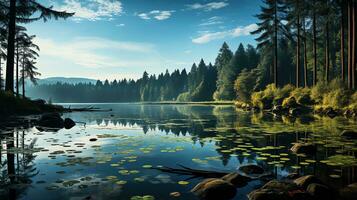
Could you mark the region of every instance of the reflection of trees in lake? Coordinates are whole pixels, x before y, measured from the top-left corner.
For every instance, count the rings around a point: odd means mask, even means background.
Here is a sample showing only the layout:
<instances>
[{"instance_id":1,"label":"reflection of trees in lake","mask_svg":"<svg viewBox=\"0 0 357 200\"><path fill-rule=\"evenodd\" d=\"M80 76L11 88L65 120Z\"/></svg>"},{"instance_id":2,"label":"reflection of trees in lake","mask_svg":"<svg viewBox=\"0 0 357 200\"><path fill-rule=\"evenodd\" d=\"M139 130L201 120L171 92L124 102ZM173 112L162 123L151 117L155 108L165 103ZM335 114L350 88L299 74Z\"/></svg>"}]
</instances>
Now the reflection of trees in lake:
<instances>
[{"instance_id":1,"label":"reflection of trees in lake","mask_svg":"<svg viewBox=\"0 0 357 200\"><path fill-rule=\"evenodd\" d=\"M308 116L301 118L295 118L287 116L275 116L271 114L255 113L238 111L232 106L198 106L176 105L138 105L134 106L122 106L119 111L110 113L96 113L86 116L86 121L95 122L99 125L104 126L109 125L109 129L111 125L132 126L139 126L145 133L151 130L158 130L168 134L183 135L190 134L194 143L199 143L203 146L208 142L214 141L215 148L223 165L225 165L232 159L237 159L238 163L253 162L257 162L276 174L286 173L294 171L301 173L317 174L325 177L332 173L336 173L335 169L318 162L326 159L330 156L335 155L337 151L344 151L343 153L350 154L354 152L346 152L346 143L339 135L343 129L356 129L356 123L340 117L332 119L327 117ZM293 142L314 142L318 147L318 152L313 157L307 158L299 157L288 151ZM279 162L281 153L286 154L287 161L277 167L275 162ZM306 166L300 165L307 159L311 159L317 162ZM274 148L260 152L251 148L263 148L269 146ZM259 157L267 157L267 160L258 160ZM347 168L344 168L341 173L347 173ZM264 153L267 155L263 156L258 153ZM233 154L237 158L232 158ZM292 169L293 165L297 169ZM244 147L248 145L253 147ZM351 175L353 172L349 169ZM271 158L271 155L276 157Z\"/></svg>"},{"instance_id":2,"label":"reflection of trees in lake","mask_svg":"<svg viewBox=\"0 0 357 200\"><path fill-rule=\"evenodd\" d=\"M13 129L14 132L10 134L1 135L0 140L1 147L0 150L1 155L0 158L1 163L0 170L1 168L0 181L0 187L2 191L0 193L0 199L16 199L24 193L29 184L31 184L31 178L38 174L34 162L35 156L33 153L34 146L37 139L33 139L31 143L27 145L25 143L25 130Z\"/></svg>"}]
</instances>

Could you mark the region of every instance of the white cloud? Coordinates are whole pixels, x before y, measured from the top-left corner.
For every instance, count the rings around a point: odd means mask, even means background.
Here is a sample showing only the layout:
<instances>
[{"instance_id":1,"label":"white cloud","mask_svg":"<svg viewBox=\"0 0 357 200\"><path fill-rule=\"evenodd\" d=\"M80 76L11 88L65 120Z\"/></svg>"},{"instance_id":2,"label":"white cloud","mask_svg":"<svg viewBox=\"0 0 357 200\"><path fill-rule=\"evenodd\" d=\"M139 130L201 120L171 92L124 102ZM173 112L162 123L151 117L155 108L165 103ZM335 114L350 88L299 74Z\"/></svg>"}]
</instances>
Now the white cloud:
<instances>
[{"instance_id":1,"label":"white cloud","mask_svg":"<svg viewBox=\"0 0 357 200\"><path fill-rule=\"evenodd\" d=\"M164 20L168 19L173 15L171 14L176 11L171 10L173 11L164 11L156 10L152 10L152 11L145 13L140 13L136 15L142 19L147 20L149 20L153 18L157 20Z\"/></svg>"},{"instance_id":2,"label":"white cloud","mask_svg":"<svg viewBox=\"0 0 357 200\"><path fill-rule=\"evenodd\" d=\"M82 38L76 38L72 41L64 42L57 42L51 39L36 38L35 43L38 44L42 51L40 52L41 56L40 58L45 57L52 56L80 66L88 68L119 67L142 66L151 62L138 59L130 59L130 54L135 54L148 55L154 53L154 46L150 44L144 43L127 42L108 40L108 39L89 37L84 37ZM108 51L117 55L108 55Z\"/></svg>"},{"instance_id":3,"label":"white cloud","mask_svg":"<svg viewBox=\"0 0 357 200\"><path fill-rule=\"evenodd\" d=\"M116 24L116 27L124 27L126 25L122 23L120 24Z\"/></svg>"},{"instance_id":4,"label":"white cloud","mask_svg":"<svg viewBox=\"0 0 357 200\"><path fill-rule=\"evenodd\" d=\"M223 1L219 2L213 2L205 4L198 3L186 5L187 8L191 10L197 10L210 11L220 9L228 6L229 4L227 2Z\"/></svg>"},{"instance_id":5,"label":"white cloud","mask_svg":"<svg viewBox=\"0 0 357 200\"><path fill-rule=\"evenodd\" d=\"M113 19L112 17L121 15L123 13L123 9L122 4L120 1L116 0L89 0L85 1L75 0L64 0L63 4L61 4L58 6L60 10L64 10L68 12L75 12L74 20L88 20L93 21L107 19L105 20L109 20Z\"/></svg>"},{"instance_id":6,"label":"white cloud","mask_svg":"<svg viewBox=\"0 0 357 200\"><path fill-rule=\"evenodd\" d=\"M192 42L198 44L203 44L216 40L223 39L228 37L235 38L237 37L250 35L250 33L258 28L257 24L252 24L242 27L241 26L234 29L229 30L225 31L213 32L208 32L204 33L200 36L196 38L192 39Z\"/></svg>"},{"instance_id":7,"label":"white cloud","mask_svg":"<svg viewBox=\"0 0 357 200\"><path fill-rule=\"evenodd\" d=\"M205 20L201 20L204 21L199 25L202 26L209 26L213 25L222 24L223 22L222 23L222 18L217 16L216 16L209 18Z\"/></svg>"}]
</instances>

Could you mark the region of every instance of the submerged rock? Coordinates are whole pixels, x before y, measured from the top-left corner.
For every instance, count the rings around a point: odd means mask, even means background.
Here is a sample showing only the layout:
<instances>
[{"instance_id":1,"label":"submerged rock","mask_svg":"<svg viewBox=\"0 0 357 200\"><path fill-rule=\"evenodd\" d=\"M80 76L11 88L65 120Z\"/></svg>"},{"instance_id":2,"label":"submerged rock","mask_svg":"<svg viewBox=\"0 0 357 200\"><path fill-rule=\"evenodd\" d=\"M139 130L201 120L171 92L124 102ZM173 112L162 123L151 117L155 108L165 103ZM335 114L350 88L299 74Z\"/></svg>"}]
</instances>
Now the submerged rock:
<instances>
[{"instance_id":1,"label":"submerged rock","mask_svg":"<svg viewBox=\"0 0 357 200\"><path fill-rule=\"evenodd\" d=\"M198 184L191 190L195 195L204 200L228 200L233 198L236 194L236 188L230 183L222 179L213 178L211 179L207 179Z\"/></svg>"},{"instance_id":2,"label":"submerged rock","mask_svg":"<svg viewBox=\"0 0 357 200\"><path fill-rule=\"evenodd\" d=\"M42 115L38 122L39 125L43 127L54 128L59 128L59 129L64 127L64 121L61 117L59 113L50 113Z\"/></svg>"},{"instance_id":3,"label":"submerged rock","mask_svg":"<svg viewBox=\"0 0 357 200\"><path fill-rule=\"evenodd\" d=\"M313 199L320 200L324 200L335 199L334 196L334 194L332 193L330 188L324 185L316 183L311 183L313 184L309 184L306 190L313 198Z\"/></svg>"},{"instance_id":4,"label":"submerged rock","mask_svg":"<svg viewBox=\"0 0 357 200\"><path fill-rule=\"evenodd\" d=\"M66 129L70 129L76 125L76 124L73 120L69 118L65 118L64 122L64 126Z\"/></svg>"},{"instance_id":5,"label":"submerged rock","mask_svg":"<svg viewBox=\"0 0 357 200\"><path fill-rule=\"evenodd\" d=\"M238 168L238 170L248 175L253 175L262 174L266 171L263 168L257 165L251 164L247 164L249 165L243 165Z\"/></svg>"},{"instance_id":6,"label":"submerged rock","mask_svg":"<svg viewBox=\"0 0 357 200\"><path fill-rule=\"evenodd\" d=\"M291 148L290 150L295 153L298 154L305 154L310 155L315 153L316 151L316 146L314 144L304 143L295 143Z\"/></svg>"},{"instance_id":7,"label":"submerged rock","mask_svg":"<svg viewBox=\"0 0 357 200\"><path fill-rule=\"evenodd\" d=\"M339 193L341 198L341 199L346 200L355 200L357 196L357 183L353 183L341 189Z\"/></svg>"},{"instance_id":8,"label":"submerged rock","mask_svg":"<svg viewBox=\"0 0 357 200\"><path fill-rule=\"evenodd\" d=\"M297 173L291 173L287 175L286 178L289 179L295 179L300 177L301 176Z\"/></svg>"},{"instance_id":9,"label":"submerged rock","mask_svg":"<svg viewBox=\"0 0 357 200\"><path fill-rule=\"evenodd\" d=\"M343 132L342 130L341 136L345 137L349 139L357 139L357 133L356 131L348 130L344 130Z\"/></svg>"},{"instance_id":10,"label":"submerged rock","mask_svg":"<svg viewBox=\"0 0 357 200\"><path fill-rule=\"evenodd\" d=\"M246 185L247 185L248 182L252 179L246 176L244 176L238 173L231 173L229 174L228 174L222 177L222 180L226 181L237 187L242 187Z\"/></svg>"},{"instance_id":11,"label":"submerged rock","mask_svg":"<svg viewBox=\"0 0 357 200\"><path fill-rule=\"evenodd\" d=\"M303 176L298 178L294 180L294 183L298 186L306 190L309 185L314 183L321 184L321 182L316 176L310 175L305 175L307 176Z\"/></svg>"},{"instance_id":12,"label":"submerged rock","mask_svg":"<svg viewBox=\"0 0 357 200\"><path fill-rule=\"evenodd\" d=\"M272 180L264 185L264 186L256 190L255 190L248 194L248 196L249 200L286 200L290 199L299 200L307 200L311 197L310 196L309 194L302 190L293 183L274 180Z\"/></svg>"}]
</instances>

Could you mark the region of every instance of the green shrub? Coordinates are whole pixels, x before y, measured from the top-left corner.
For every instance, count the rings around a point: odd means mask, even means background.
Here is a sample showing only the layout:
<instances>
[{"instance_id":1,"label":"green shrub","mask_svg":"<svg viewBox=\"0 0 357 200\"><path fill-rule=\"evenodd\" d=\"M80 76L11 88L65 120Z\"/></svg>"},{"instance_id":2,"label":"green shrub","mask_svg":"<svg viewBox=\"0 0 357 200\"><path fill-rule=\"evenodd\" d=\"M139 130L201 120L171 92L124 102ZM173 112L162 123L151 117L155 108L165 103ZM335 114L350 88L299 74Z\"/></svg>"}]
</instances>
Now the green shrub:
<instances>
[{"instance_id":1,"label":"green shrub","mask_svg":"<svg viewBox=\"0 0 357 200\"><path fill-rule=\"evenodd\" d=\"M311 89L307 88L296 88L291 92L290 96L295 98L297 103L303 105L311 105L313 103L311 97Z\"/></svg>"},{"instance_id":2,"label":"green shrub","mask_svg":"<svg viewBox=\"0 0 357 200\"><path fill-rule=\"evenodd\" d=\"M256 107L263 108L263 104L262 104L261 100L263 96L263 91L258 91L260 92L254 92L251 97L251 101L253 106Z\"/></svg>"},{"instance_id":3,"label":"green shrub","mask_svg":"<svg viewBox=\"0 0 357 200\"><path fill-rule=\"evenodd\" d=\"M294 108L298 106L296 105L298 105L296 100L295 97L291 96L289 97L284 99L282 103L282 106L285 108Z\"/></svg>"},{"instance_id":4,"label":"green shrub","mask_svg":"<svg viewBox=\"0 0 357 200\"><path fill-rule=\"evenodd\" d=\"M284 99L290 96L290 94L295 88L295 87L289 84L287 85L286 85L282 88L276 88L274 94L274 99L273 104L276 105L282 105Z\"/></svg>"},{"instance_id":5,"label":"green shrub","mask_svg":"<svg viewBox=\"0 0 357 200\"><path fill-rule=\"evenodd\" d=\"M328 85L322 82L318 82L315 86L311 88L311 92L310 96L312 101L316 103L322 103L323 97L323 95L329 91Z\"/></svg>"},{"instance_id":6,"label":"green shrub","mask_svg":"<svg viewBox=\"0 0 357 200\"><path fill-rule=\"evenodd\" d=\"M342 88L338 88L338 89L331 90L331 91L323 95L323 98L322 103L323 107L330 107L334 109L341 109L348 105L350 96L348 91Z\"/></svg>"},{"instance_id":7,"label":"green shrub","mask_svg":"<svg viewBox=\"0 0 357 200\"><path fill-rule=\"evenodd\" d=\"M355 92L351 95L351 96L349 104L348 109L353 110L357 110L357 91Z\"/></svg>"},{"instance_id":8,"label":"green shrub","mask_svg":"<svg viewBox=\"0 0 357 200\"><path fill-rule=\"evenodd\" d=\"M262 109L270 109L273 105L274 100L277 89L274 84L269 84L271 85L267 85L265 90L258 92L253 93L251 98L253 106L258 107Z\"/></svg>"},{"instance_id":9,"label":"green shrub","mask_svg":"<svg viewBox=\"0 0 357 200\"><path fill-rule=\"evenodd\" d=\"M189 92L184 92L186 93L182 93L177 97L177 101L182 102L190 102L191 100L191 96Z\"/></svg>"},{"instance_id":10,"label":"green shrub","mask_svg":"<svg viewBox=\"0 0 357 200\"><path fill-rule=\"evenodd\" d=\"M255 82L258 77L258 74L256 70L254 70L248 71L247 69L243 69L242 71L237 78L235 82L234 88L236 93L237 99L237 100L245 102L248 102L250 99L251 95L255 89Z\"/></svg>"}]
</instances>

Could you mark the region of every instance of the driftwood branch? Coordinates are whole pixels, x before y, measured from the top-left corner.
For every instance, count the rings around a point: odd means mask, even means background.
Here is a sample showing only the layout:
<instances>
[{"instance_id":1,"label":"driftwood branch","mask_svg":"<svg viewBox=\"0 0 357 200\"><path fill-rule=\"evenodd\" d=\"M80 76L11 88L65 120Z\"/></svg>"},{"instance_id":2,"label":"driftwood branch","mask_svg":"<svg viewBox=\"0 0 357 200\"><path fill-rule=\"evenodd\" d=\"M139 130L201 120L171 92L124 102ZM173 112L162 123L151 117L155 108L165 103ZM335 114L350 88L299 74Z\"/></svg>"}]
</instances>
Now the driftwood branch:
<instances>
[{"instance_id":1,"label":"driftwood branch","mask_svg":"<svg viewBox=\"0 0 357 200\"><path fill-rule=\"evenodd\" d=\"M72 107L65 108L65 111L70 112L108 112L113 110L111 109L102 109L91 106L87 107L79 108L70 108Z\"/></svg>"},{"instance_id":2,"label":"driftwood branch","mask_svg":"<svg viewBox=\"0 0 357 200\"><path fill-rule=\"evenodd\" d=\"M173 168L165 166L163 167L154 167L151 169L155 169L160 171L163 172L176 174L183 175L191 176L193 178L220 178L230 173L231 172L222 172L216 171L202 170L189 168L182 165L177 165L181 168Z\"/></svg>"}]
</instances>

